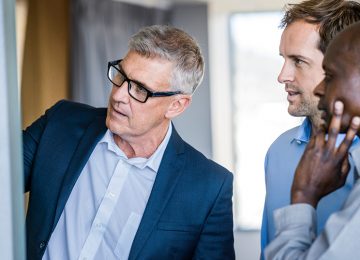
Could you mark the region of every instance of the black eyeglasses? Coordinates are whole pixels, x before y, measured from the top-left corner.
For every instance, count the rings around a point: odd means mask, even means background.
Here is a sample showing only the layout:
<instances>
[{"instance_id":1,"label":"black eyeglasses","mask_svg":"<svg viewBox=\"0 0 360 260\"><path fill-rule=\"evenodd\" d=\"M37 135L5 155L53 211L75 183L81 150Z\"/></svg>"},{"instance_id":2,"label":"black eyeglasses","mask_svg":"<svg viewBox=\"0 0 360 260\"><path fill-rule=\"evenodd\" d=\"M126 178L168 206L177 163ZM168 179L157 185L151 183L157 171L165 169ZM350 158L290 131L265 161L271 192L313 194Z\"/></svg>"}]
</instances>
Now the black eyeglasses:
<instances>
[{"instance_id":1,"label":"black eyeglasses","mask_svg":"<svg viewBox=\"0 0 360 260\"><path fill-rule=\"evenodd\" d=\"M182 94L182 91L157 92L153 92L148 89L138 82L134 80L130 80L122 70L119 65L122 60L123 59L119 60L108 62L108 73L107 75L109 80L117 87L121 87L125 81L128 83L128 92L131 97L136 100L142 103L145 103L149 97L159 97L170 96L178 94Z\"/></svg>"}]
</instances>

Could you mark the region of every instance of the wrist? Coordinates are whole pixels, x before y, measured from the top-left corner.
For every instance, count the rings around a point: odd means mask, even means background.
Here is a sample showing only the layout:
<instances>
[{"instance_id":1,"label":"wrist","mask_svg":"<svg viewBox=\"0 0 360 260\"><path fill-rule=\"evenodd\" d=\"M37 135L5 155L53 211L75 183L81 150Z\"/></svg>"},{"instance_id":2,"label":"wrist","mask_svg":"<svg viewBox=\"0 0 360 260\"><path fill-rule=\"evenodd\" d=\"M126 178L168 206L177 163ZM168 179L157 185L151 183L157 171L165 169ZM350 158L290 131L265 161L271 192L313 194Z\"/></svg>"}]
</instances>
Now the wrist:
<instances>
[{"instance_id":1,"label":"wrist","mask_svg":"<svg viewBox=\"0 0 360 260\"><path fill-rule=\"evenodd\" d=\"M293 204L304 203L309 204L315 208L316 208L319 200L315 194L311 192L307 191L299 190L292 190L291 195L291 204Z\"/></svg>"}]
</instances>

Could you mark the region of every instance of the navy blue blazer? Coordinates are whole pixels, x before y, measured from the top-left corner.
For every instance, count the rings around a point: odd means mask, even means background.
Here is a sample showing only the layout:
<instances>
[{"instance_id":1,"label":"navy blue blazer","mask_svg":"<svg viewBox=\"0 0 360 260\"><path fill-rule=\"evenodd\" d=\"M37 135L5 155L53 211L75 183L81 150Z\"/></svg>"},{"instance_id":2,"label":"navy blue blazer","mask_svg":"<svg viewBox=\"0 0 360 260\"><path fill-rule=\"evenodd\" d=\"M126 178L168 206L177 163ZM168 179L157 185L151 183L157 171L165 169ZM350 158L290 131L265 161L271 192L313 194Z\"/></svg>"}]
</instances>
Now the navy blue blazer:
<instances>
[{"instance_id":1,"label":"navy blue blazer","mask_svg":"<svg viewBox=\"0 0 360 260\"><path fill-rule=\"evenodd\" d=\"M131 248L129 259L234 259L232 201L232 174L224 168L205 157L181 139L174 128L163 156L153 188ZM87 105L61 100L23 132L24 171L25 179L25 191L30 191L29 205L26 220L27 259L41 259L51 235L58 221L73 187L92 152L98 142L103 136L107 129L105 124L106 108L94 108Z\"/></svg>"}]
</instances>

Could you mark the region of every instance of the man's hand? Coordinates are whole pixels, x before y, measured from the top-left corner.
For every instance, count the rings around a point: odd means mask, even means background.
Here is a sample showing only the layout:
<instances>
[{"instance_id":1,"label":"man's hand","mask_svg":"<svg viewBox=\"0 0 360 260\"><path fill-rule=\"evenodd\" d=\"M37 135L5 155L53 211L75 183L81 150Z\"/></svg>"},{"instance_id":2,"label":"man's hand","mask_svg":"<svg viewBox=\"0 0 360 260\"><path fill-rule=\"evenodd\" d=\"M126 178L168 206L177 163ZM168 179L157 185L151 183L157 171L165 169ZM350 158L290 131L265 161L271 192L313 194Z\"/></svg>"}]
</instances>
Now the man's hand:
<instances>
[{"instance_id":1,"label":"man's hand","mask_svg":"<svg viewBox=\"0 0 360 260\"><path fill-rule=\"evenodd\" d=\"M320 131L317 135L312 137L297 167L291 191L291 203L306 203L310 204L315 208L322 197L323 197L341 187L345 184L346 178L350 168L348 160L348 151L356 134L360 124L360 117L353 117L345 138L338 148L335 146L337 137L340 129L341 121L343 110L343 102L337 101L334 106L334 113L328 131L328 139L326 140L324 130Z\"/></svg>"}]
</instances>

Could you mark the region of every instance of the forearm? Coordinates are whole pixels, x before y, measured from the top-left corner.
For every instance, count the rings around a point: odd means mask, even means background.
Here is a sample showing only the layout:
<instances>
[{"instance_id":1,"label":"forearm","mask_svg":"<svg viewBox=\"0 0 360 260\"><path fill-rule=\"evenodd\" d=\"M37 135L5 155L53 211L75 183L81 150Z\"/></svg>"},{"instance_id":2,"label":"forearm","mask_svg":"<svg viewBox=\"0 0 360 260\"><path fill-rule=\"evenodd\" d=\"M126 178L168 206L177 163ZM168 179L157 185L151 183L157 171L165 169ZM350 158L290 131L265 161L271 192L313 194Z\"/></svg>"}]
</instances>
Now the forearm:
<instances>
[{"instance_id":1,"label":"forearm","mask_svg":"<svg viewBox=\"0 0 360 260\"><path fill-rule=\"evenodd\" d=\"M306 259L310 247L316 236L316 215L315 210L312 206L305 204L295 204L279 209L274 212L274 219L276 227L276 237L265 250L265 259Z\"/></svg>"},{"instance_id":2,"label":"forearm","mask_svg":"<svg viewBox=\"0 0 360 260\"><path fill-rule=\"evenodd\" d=\"M24 192L30 191L31 181L31 173L38 148L40 142L43 134L46 128L46 126L51 117L59 108L63 103L63 101L59 101L52 107L46 111L44 115L39 118L23 131L22 135L23 141L23 153L24 175Z\"/></svg>"},{"instance_id":3,"label":"forearm","mask_svg":"<svg viewBox=\"0 0 360 260\"><path fill-rule=\"evenodd\" d=\"M34 158L35 158L39 142L41 138L41 135L45 126L45 120L46 122L45 116L42 116L31 125L27 129L23 131L23 152L24 174L24 186L25 184L24 190L25 192L30 191L31 175L33 164Z\"/></svg>"}]
</instances>

